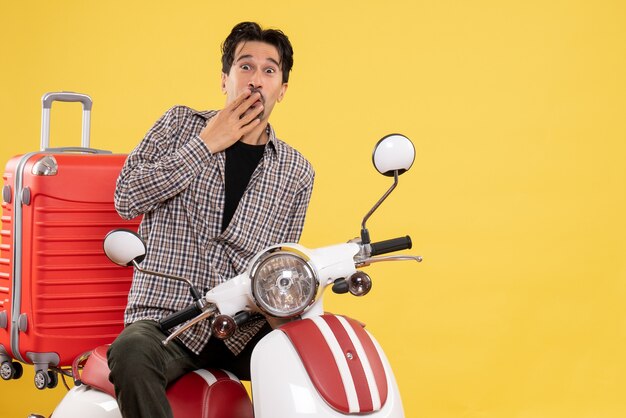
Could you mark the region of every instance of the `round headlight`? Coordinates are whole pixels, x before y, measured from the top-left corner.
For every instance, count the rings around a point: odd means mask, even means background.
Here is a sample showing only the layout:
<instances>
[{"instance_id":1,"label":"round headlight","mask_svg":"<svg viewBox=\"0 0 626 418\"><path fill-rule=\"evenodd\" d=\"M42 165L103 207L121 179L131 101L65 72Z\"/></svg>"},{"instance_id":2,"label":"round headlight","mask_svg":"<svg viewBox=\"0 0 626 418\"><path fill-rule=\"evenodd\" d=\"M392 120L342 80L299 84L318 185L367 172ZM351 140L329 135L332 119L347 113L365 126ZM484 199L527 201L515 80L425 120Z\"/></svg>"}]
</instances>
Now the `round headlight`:
<instances>
[{"instance_id":1,"label":"round headlight","mask_svg":"<svg viewBox=\"0 0 626 418\"><path fill-rule=\"evenodd\" d=\"M264 311L273 316L282 318L295 316L301 314L313 301L317 291L318 281L314 271L305 259L298 254L281 251L277 251L260 258L251 269L251 280L252 292L258 306Z\"/></svg>"}]
</instances>

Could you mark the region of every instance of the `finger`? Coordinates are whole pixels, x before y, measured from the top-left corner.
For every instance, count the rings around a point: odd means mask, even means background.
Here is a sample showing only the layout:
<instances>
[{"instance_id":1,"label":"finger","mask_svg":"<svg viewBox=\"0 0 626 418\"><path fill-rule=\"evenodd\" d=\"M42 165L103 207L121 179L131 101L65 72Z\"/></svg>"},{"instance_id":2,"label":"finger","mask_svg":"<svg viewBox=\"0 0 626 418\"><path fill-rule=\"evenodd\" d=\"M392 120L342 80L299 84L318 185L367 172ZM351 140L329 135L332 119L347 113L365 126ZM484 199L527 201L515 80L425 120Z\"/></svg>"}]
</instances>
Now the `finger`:
<instances>
[{"instance_id":1,"label":"finger","mask_svg":"<svg viewBox=\"0 0 626 418\"><path fill-rule=\"evenodd\" d=\"M239 133L243 136L247 135L248 134L254 130L261 122L261 120L257 117L245 125L240 128Z\"/></svg>"},{"instance_id":2,"label":"finger","mask_svg":"<svg viewBox=\"0 0 626 418\"><path fill-rule=\"evenodd\" d=\"M231 103L226 106L225 106L224 110L234 111L237 107L243 103L251 94L251 90L247 89L245 89L242 93L235 98Z\"/></svg>"},{"instance_id":3,"label":"finger","mask_svg":"<svg viewBox=\"0 0 626 418\"><path fill-rule=\"evenodd\" d=\"M240 117L247 111L256 103L258 102L262 104L261 98L261 94L258 92L254 92L242 102L235 108L234 113Z\"/></svg>"},{"instance_id":4,"label":"finger","mask_svg":"<svg viewBox=\"0 0 626 418\"><path fill-rule=\"evenodd\" d=\"M258 106L249 109L248 113L246 113L241 116L240 117L239 122L239 126L242 127L248 124L256 119L259 119L259 116L262 112L264 108L262 104L259 104Z\"/></svg>"}]
</instances>

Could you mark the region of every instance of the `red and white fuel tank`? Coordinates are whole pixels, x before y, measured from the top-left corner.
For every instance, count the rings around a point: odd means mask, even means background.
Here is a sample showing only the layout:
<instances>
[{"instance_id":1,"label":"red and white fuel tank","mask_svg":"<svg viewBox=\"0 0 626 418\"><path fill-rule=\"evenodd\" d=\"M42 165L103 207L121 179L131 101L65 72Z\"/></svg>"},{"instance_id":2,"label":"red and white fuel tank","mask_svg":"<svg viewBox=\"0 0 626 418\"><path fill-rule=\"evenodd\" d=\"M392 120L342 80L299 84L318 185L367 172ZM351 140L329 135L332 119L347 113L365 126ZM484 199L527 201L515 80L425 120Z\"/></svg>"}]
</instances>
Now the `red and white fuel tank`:
<instances>
[{"instance_id":1,"label":"red and white fuel tank","mask_svg":"<svg viewBox=\"0 0 626 418\"><path fill-rule=\"evenodd\" d=\"M389 363L378 343L357 321L338 315L323 315L289 323L273 331L260 341L253 352L251 363L252 391L256 417L290 418L312 416L329 418L364 415L370 418L395 418L404 417L399 391Z\"/></svg>"}]
</instances>

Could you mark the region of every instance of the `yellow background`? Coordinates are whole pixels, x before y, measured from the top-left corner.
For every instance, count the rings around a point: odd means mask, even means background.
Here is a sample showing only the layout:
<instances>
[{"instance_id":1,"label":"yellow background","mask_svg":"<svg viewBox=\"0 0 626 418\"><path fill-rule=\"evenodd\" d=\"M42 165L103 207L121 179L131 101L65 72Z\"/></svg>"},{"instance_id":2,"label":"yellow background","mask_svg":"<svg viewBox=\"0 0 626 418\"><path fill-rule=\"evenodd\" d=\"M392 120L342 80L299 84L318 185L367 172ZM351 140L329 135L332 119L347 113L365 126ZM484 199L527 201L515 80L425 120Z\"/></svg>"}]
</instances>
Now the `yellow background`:
<instances>
[{"instance_id":1,"label":"yellow background","mask_svg":"<svg viewBox=\"0 0 626 418\"><path fill-rule=\"evenodd\" d=\"M203 109L221 107L219 45L235 22L253 20L285 30L295 46L295 65L286 99L275 110L272 120L279 136L303 152L316 167L317 177L302 244L313 247L344 241L358 234L361 217L390 183L371 168L371 149L378 139L389 132L401 132L413 139L418 153L414 168L400 179L400 187L369 223L375 241L409 233L424 262L379 265L368 269L375 281L372 293L364 298L328 296L327 309L363 320L385 348L401 388L407 417L560 418L626 417L626 189L626 4L622 1L489 1L419 0L357 1L187 2L58 0L25 2L2 0L0 11L0 160L39 148L41 94L48 91L73 90L93 96L92 147L128 153L157 118L175 103ZM30 368L21 381L0 382L0 417L18 417L32 411L48 414L65 390L38 392L33 386ZM80 105L53 105L52 145L79 144Z\"/></svg>"}]
</instances>

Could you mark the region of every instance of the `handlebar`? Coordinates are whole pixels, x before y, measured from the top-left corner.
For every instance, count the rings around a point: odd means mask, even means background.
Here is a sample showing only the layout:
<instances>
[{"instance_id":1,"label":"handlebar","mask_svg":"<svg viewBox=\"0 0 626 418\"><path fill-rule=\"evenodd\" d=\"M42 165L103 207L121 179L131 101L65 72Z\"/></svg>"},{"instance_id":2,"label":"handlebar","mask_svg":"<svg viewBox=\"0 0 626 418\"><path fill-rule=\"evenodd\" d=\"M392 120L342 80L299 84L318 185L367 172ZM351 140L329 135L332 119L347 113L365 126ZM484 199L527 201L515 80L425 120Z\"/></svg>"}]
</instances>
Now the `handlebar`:
<instances>
[{"instance_id":1,"label":"handlebar","mask_svg":"<svg viewBox=\"0 0 626 418\"><path fill-rule=\"evenodd\" d=\"M233 319L238 327L245 323L252 318L252 314L249 312L243 311L234 315Z\"/></svg>"},{"instance_id":2,"label":"handlebar","mask_svg":"<svg viewBox=\"0 0 626 418\"><path fill-rule=\"evenodd\" d=\"M159 320L159 324L162 330L165 332L201 314L202 312L201 308L195 302L182 310L178 311Z\"/></svg>"},{"instance_id":3,"label":"handlebar","mask_svg":"<svg viewBox=\"0 0 626 418\"><path fill-rule=\"evenodd\" d=\"M410 236L407 236L395 238L370 244L372 256L384 254L388 253L412 248L412 242Z\"/></svg>"}]
</instances>

